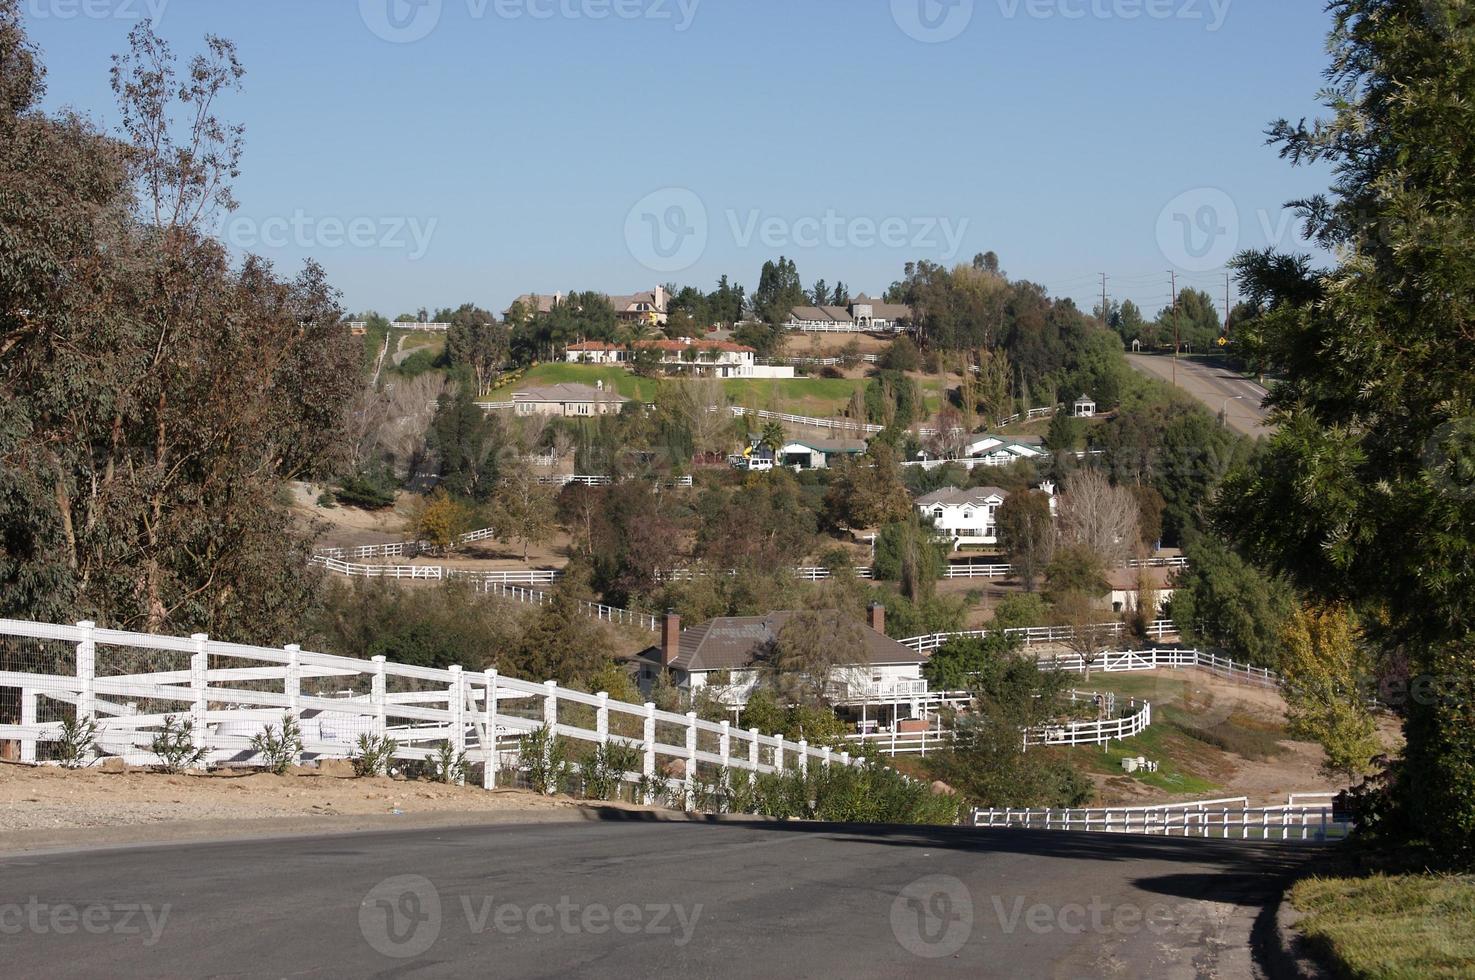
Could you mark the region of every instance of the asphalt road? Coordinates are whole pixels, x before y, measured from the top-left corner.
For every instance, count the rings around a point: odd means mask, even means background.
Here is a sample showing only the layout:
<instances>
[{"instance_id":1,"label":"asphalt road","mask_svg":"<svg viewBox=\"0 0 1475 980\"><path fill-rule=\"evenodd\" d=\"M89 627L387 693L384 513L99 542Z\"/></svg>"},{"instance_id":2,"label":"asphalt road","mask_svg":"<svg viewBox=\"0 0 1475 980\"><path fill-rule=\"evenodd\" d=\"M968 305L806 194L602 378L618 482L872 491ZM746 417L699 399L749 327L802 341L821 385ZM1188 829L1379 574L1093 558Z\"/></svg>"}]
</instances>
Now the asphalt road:
<instances>
[{"instance_id":1,"label":"asphalt road","mask_svg":"<svg viewBox=\"0 0 1475 980\"><path fill-rule=\"evenodd\" d=\"M1037 832L857 828L807 824L675 823L611 820L575 824L509 825L0 857L0 972L9 977L444 977L481 976L882 977L1139 977L1254 976L1249 937L1306 850L1244 843Z\"/></svg>"},{"instance_id":2,"label":"asphalt road","mask_svg":"<svg viewBox=\"0 0 1475 980\"><path fill-rule=\"evenodd\" d=\"M1180 356L1177 360L1176 373L1178 386L1205 405L1214 413L1226 412L1229 426L1236 431L1251 436L1270 435L1275 428L1266 424L1268 413L1261 405L1268 392L1264 387L1231 370ZM1126 358L1132 366L1143 373L1172 383L1174 375L1174 359L1168 355L1129 354Z\"/></svg>"}]
</instances>

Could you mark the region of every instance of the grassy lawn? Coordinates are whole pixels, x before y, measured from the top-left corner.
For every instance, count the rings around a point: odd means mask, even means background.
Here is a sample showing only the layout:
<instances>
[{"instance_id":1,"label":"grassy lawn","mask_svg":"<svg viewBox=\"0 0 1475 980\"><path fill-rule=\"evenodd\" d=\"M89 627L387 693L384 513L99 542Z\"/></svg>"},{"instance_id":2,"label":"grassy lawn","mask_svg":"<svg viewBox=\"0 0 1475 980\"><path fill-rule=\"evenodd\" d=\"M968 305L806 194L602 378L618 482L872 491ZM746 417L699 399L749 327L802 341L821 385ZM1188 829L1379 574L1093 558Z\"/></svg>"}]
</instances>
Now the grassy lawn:
<instances>
[{"instance_id":1,"label":"grassy lawn","mask_svg":"<svg viewBox=\"0 0 1475 980\"><path fill-rule=\"evenodd\" d=\"M1123 776L1122 759L1143 757L1159 763L1159 771L1152 773L1139 771L1129 777L1149 786L1170 793L1207 797L1219 788L1218 784L1192 772L1184 765L1183 760L1192 757L1195 748L1192 740L1171 726L1157 723L1155 718L1155 723L1138 736L1123 741L1111 742L1104 750L1099 747L1079 747L1066 750L1071 760L1084 769L1114 776Z\"/></svg>"},{"instance_id":2,"label":"grassy lawn","mask_svg":"<svg viewBox=\"0 0 1475 980\"><path fill-rule=\"evenodd\" d=\"M1317 951L1341 976L1359 978L1475 977L1475 878L1419 875L1375 876L1354 878L1309 878L1296 883L1290 894L1292 905L1308 915L1298 926Z\"/></svg>"},{"instance_id":3,"label":"grassy lawn","mask_svg":"<svg viewBox=\"0 0 1475 980\"><path fill-rule=\"evenodd\" d=\"M654 399L658 386L658 379L638 377L618 366L587 365L558 363L545 363L529 369L514 387L543 386L564 383L575 383L593 386L598 381L604 381L606 388L612 388L623 396L645 402L649 402ZM510 389L501 394L510 394Z\"/></svg>"}]
</instances>

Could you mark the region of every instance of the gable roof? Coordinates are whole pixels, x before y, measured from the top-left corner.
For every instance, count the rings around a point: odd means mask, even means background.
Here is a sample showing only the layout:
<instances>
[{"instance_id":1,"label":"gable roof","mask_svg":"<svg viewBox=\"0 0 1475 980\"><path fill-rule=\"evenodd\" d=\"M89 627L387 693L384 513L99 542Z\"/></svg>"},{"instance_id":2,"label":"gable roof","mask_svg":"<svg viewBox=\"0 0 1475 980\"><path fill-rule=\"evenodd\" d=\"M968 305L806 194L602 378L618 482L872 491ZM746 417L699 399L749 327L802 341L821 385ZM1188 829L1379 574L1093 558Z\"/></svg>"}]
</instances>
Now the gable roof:
<instances>
[{"instance_id":1,"label":"gable roof","mask_svg":"<svg viewBox=\"0 0 1475 980\"><path fill-rule=\"evenodd\" d=\"M863 440L839 439L821 439L801 438L788 440L784 447L797 446L828 455L849 454L864 454L868 448L868 443Z\"/></svg>"},{"instance_id":2,"label":"gable roof","mask_svg":"<svg viewBox=\"0 0 1475 980\"><path fill-rule=\"evenodd\" d=\"M1008 491L992 486L970 488L958 488L946 487L920 497L916 501L917 506L941 506L945 507L976 506L983 506L992 501L1003 502L1009 495Z\"/></svg>"},{"instance_id":3,"label":"gable roof","mask_svg":"<svg viewBox=\"0 0 1475 980\"><path fill-rule=\"evenodd\" d=\"M751 668L768 657L783 627L795 614L791 611L779 611L756 617L726 617L714 619L688 629L681 634L679 653L671 667L688 672ZM853 663L844 666L912 665L925 662L926 656L862 624L863 643ZM655 645L640 654L643 659L661 661L661 649Z\"/></svg>"},{"instance_id":4,"label":"gable roof","mask_svg":"<svg viewBox=\"0 0 1475 980\"><path fill-rule=\"evenodd\" d=\"M559 383L551 385L530 387L513 391L512 401L551 402L567 403L628 402L628 399L609 389L598 389L592 386L574 383Z\"/></svg>"}]
</instances>

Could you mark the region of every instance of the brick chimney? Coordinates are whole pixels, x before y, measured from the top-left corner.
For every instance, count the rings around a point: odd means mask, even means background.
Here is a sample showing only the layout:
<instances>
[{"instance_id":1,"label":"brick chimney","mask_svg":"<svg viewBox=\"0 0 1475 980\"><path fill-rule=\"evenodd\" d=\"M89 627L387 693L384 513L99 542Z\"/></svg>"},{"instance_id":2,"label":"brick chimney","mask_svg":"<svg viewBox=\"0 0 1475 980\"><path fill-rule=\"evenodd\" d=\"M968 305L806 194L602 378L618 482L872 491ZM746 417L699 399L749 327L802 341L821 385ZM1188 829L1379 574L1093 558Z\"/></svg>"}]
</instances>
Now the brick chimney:
<instances>
[{"instance_id":1,"label":"brick chimney","mask_svg":"<svg viewBox=\"0 0 1475 980\"><path fill-rule=\"evenodd\" d=\"M681 617L673 610L668 610L664 617L662 628L661 661L664 666L670 667L678 656L680 652L681 624Z\"/></svg>"},{"instance_id":2,"label":"brick chimney","mask_svg":"<svg viewBox=\"0 0 1475 980\"><path fill-rule=\"evenodd\" d=\"M873 630L885 636L885 615L886 611L885 606L879 603L872 603L868 608L868 614L867 618L868 624Z\"/></svg>"}]
</instances>

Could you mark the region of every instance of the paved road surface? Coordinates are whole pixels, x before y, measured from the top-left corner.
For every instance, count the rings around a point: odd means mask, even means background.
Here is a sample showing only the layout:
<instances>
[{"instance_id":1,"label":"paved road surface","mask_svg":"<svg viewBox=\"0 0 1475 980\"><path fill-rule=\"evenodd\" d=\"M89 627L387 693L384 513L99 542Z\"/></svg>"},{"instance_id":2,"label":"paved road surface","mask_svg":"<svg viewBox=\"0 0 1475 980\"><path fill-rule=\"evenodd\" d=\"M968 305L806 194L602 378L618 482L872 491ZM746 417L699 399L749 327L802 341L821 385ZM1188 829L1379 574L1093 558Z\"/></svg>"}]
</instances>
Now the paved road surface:
<instances>
[{"instance_id":1,"label":"paved road surface","mask_svg":"<svg viewBox=\"0 0 1475 980\"><path fill-rule=\"evenodd\" d=\"M1260 405L1268 392L1264 387L1231 370L1180 357L1177 362L1177 378L1179 387L1206 405L1215 415L1226 410L1230 427L1240 433L1252 436L1269 435L1275 428L1264 423L1268 414ZM1164 355L1127 354L1128 362L1140 372L1172 383L1174 368L1173 357Z\"/></svg>"},{"instance_id":2,"label":"paved road surface","mask_svg":"<svg viewBox=\"0 0 1475 980\"><path fill-rule=\"evenodd\" d=\"M1256 975L1248 945L1253 925L1306 850L1230 842L1011 831L880 829L801 824L696 824L616 820L574 824L510 825L0 857L0 963L8 977L362 977L539 976L822 977L1247 977Z\"/></svg>"}]
</instances>

